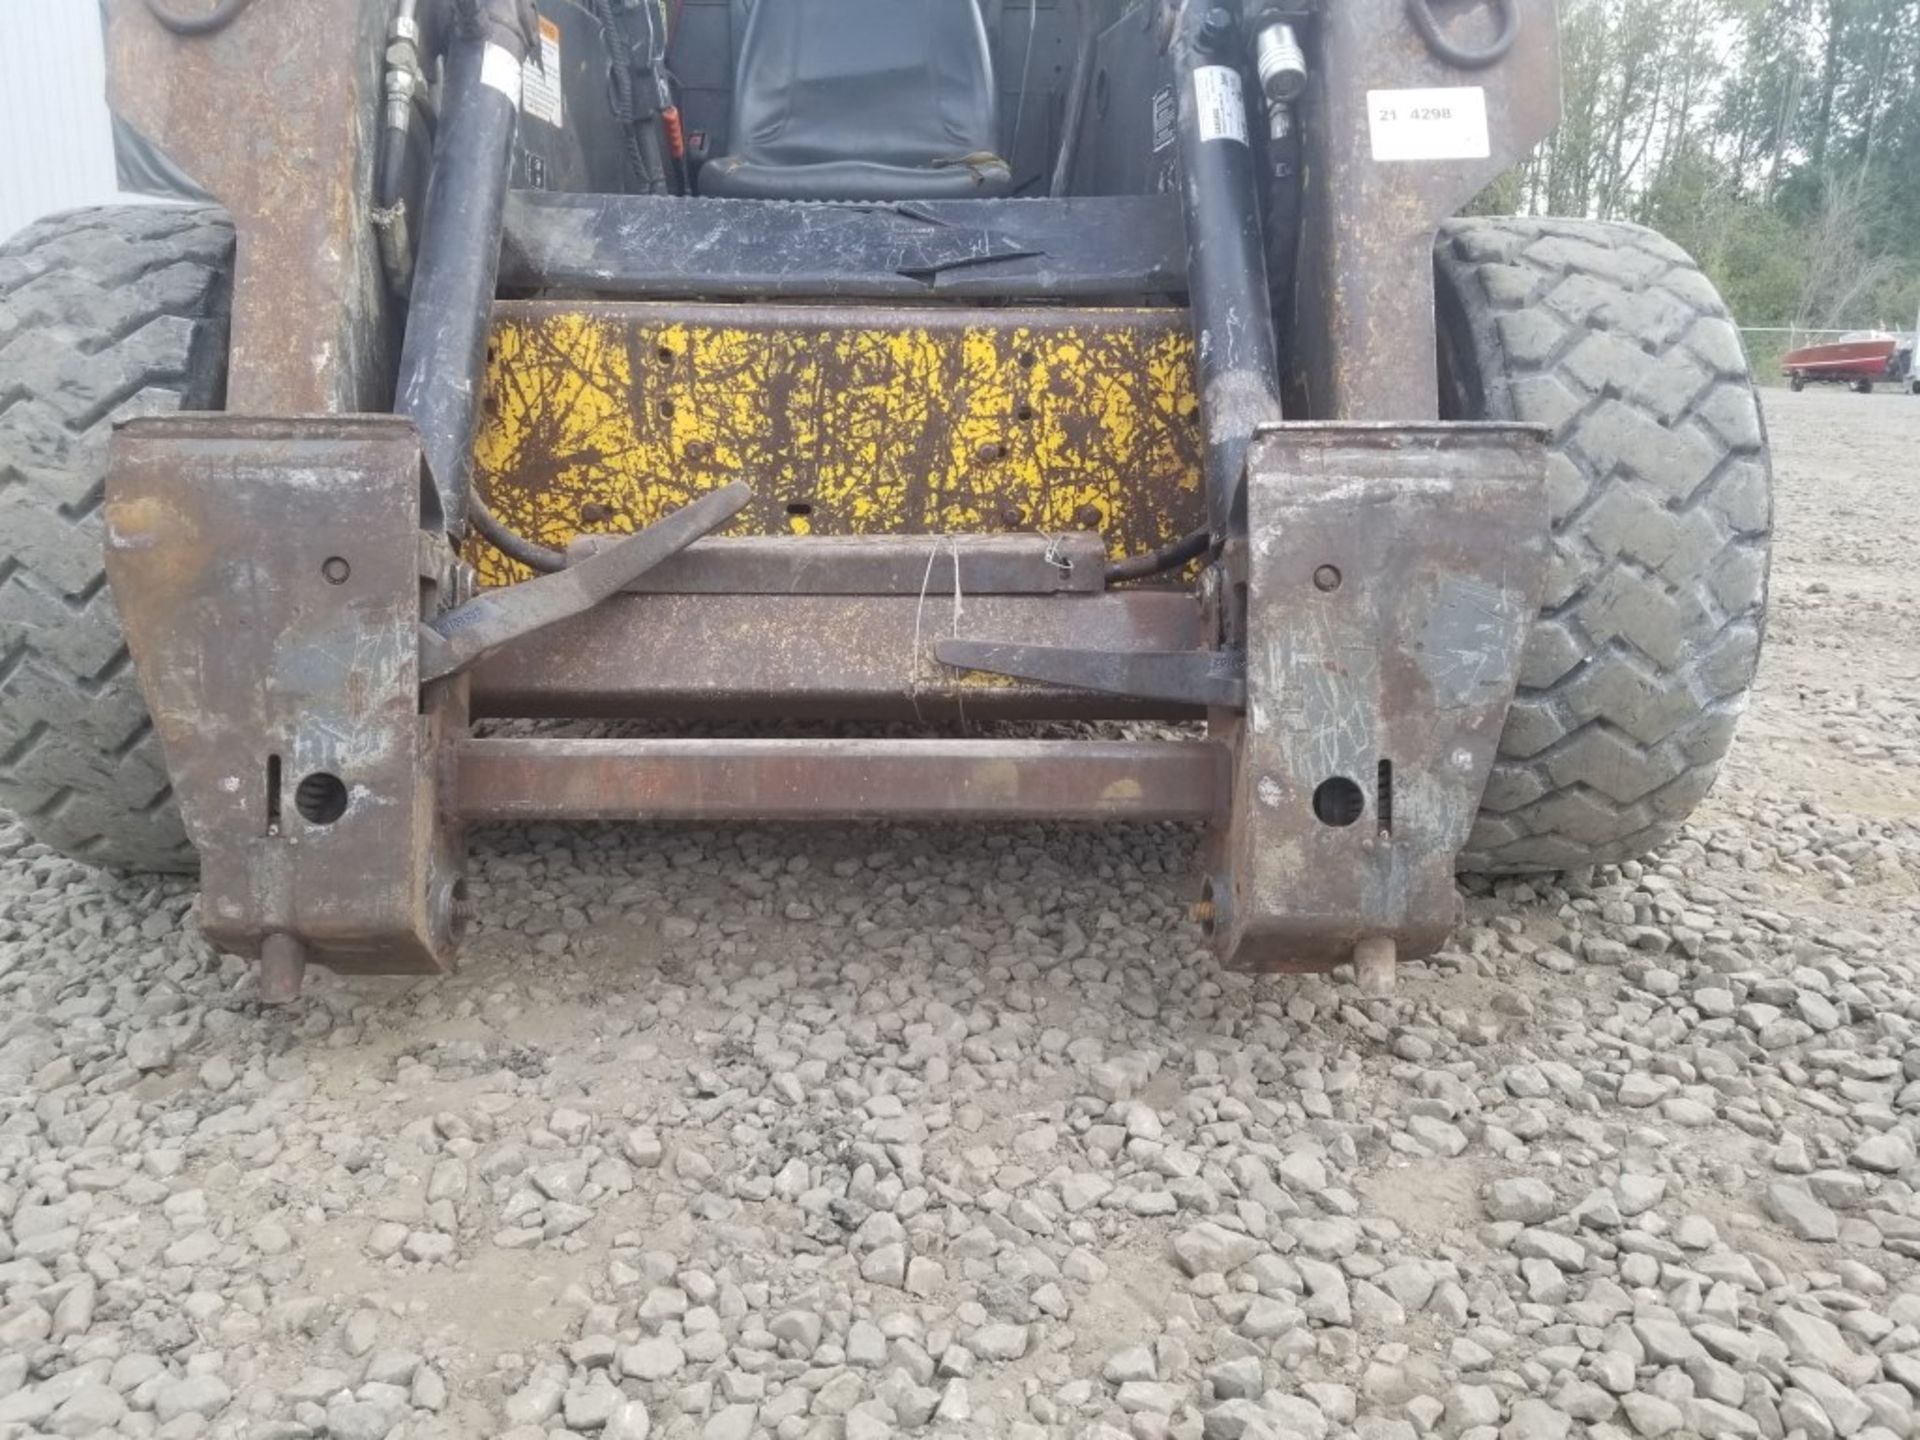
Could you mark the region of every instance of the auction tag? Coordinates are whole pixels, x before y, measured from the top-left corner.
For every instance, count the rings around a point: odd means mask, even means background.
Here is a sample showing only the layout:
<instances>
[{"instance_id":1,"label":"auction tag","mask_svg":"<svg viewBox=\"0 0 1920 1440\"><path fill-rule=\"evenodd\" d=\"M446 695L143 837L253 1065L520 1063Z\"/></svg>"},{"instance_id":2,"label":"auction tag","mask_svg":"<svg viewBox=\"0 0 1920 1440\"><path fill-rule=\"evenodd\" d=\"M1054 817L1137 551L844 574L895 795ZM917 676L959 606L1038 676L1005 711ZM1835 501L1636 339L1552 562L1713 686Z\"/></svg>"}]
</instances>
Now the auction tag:
<instances>
[{"instance_id":1,"label":"auction tag","mask_svg":"<svg viewBox=\"0 0 1920 1440\"><path fill-rule=\"evenodd\" d=\"M1245 103L1241 76L1235 68L1223 66L1200 66L1193 71L1201 141L1230 140L1244 145L1248 143Z\"/></svg>"},{"instance_id":2,"label":"auction tag","mask_svg":"<svg viewBox=\"0 0 1920 1440\"><path fill-rule=\"evenodd\" d=\"M1375 161L1425 161L1489 158L1490 142L1484 89L1478 87L1372 90L1367 93L1372 155Z\"/></svg>"},{"instance_id":3,"label":"auction tag","mask_svg":"<svg viewBox=\"0 0 1920 1440\"><path fill-rule=\"evenodd\" d=\"M523 109L525 113L556 128L563 127L560 31L556 23L545 17L539 17L540 43L537 62L531 55L523 66Z\"/></svg>"}]
</instances>

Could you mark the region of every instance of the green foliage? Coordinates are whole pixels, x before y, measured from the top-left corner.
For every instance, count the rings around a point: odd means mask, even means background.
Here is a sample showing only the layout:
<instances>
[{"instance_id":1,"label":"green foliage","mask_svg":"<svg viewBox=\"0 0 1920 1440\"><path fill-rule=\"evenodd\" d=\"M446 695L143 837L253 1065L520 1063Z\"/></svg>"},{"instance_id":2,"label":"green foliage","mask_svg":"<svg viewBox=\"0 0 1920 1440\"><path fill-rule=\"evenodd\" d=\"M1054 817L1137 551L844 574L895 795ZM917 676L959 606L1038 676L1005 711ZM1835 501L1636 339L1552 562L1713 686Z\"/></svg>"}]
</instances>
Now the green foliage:
<instances>
[{"instance_id":1,"label":"green foliage","mask_svg":"<svg viewBox=\"0 0 1920 1440\"><path fill-rule=\"evenodd\" d=\"M1920 297L1920 0L1563 0L1561 17L1565 102L1562 126L1536 153L1476 200L1474 208L1632 219L1659 229L1699 256L1744 326L1911 327Z\"/></svg>"}]
</instances>

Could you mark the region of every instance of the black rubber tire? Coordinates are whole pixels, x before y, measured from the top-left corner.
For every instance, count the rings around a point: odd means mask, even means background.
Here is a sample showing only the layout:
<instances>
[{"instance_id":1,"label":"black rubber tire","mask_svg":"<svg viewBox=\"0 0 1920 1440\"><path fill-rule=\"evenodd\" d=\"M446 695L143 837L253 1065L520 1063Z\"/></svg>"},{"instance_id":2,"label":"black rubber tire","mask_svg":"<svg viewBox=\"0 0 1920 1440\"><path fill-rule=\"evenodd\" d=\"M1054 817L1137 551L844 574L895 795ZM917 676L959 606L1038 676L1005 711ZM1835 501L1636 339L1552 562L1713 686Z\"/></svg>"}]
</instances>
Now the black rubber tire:
<instances>
[{"instance_id":1,"label":"black rubber tire","mask_svg":"<svg viewBox=\"0 0 1920 1440\"><path fill-rule=\"evenodd\" d=\"M1442 229L1437 254L1443 405L1452 417L1539 423L1551 432L1549 486L1555 543L1547 595L1524 658L1520 688L1461 868L1487 874L1563 870L1638 857L1668 839L1708 793L1748 702L1764 630L1772 517L1771 472L1764 422L1739 334L1713 286L1683 251L1651 230L1621 223L1522 218L1457 220Z\"/></svg>"},{"instance_id":2,"label":"black rubber tire","mask_svg":"<svg viewBox=\"0 0 1920 1440\"><path fill-rule=\"evenodd\" d=\"M104 572L100 512L108 433L117 420L181 409L218 409L223 402L233 237L217 210L128 205L78 211L43 219L0 246L0 808L14 812L35 838L66 855L101 866L138 871L190 871L196 862L177 813L158 742L132 669Z\"/></svg>"}]
</instances>

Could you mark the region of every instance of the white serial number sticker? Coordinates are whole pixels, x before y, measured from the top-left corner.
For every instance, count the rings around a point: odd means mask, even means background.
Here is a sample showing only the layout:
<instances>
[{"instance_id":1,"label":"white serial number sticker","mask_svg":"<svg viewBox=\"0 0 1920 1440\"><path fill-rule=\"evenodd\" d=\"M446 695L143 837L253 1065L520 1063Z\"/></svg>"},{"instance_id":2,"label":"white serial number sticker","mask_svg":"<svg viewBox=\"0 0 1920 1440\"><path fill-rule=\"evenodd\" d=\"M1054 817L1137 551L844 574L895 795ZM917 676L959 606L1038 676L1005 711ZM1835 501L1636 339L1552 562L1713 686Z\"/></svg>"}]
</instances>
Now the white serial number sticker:
<instances>
[{"instance_id":1,"label":"white serial number sticker","mask_svg":"<svg viewBox=\"0 0 1920 1440\"><path fill-rule=\"evenodd\" d=\"M481 83L506 96L517 109L521 102L522 68L510 50L496 44L487 43L482 52Z\"/></svg>"},{"instance_id":2,"label":"white serial number sticker","mask_svg":"<svg viewBox=\"0 0 1920 1440\"><path fill-rule=\"evenodd\" d=\"M1372 90L1367 96L1373 160L1383 162L1426 161L1488 158L1491 150L1484 89L1478 87Z\"/></svg>"},{"instance_id":3,"label":"white serial number sticker","mask_svg":"<svg viewBox=\"0 0 1920 1440\"><path fill-rule=\"evenodd\" d=\"M1201 141L1230 140L1244 145L1248 143L1245 102L1241 77L1236 69L1224 66L1202 66L1193 71Z\"/></svg>"}]
</instances>

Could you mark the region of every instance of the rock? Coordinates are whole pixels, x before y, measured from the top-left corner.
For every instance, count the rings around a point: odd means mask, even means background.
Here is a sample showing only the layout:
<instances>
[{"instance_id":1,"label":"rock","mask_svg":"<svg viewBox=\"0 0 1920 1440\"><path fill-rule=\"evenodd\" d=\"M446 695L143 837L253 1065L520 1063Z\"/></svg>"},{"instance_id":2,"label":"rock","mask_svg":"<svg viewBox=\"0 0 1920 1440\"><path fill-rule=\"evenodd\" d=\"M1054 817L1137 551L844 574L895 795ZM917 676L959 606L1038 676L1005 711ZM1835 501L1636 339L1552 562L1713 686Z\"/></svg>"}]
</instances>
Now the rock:
<instances>
[{"instance_id":1,"label":"rock","mask_svg":"<svg viewBox=\"0 0 1920 1440\"><path fill-rule=\"evenodd\" d=\"M860 1275L869 1282L898 1289L905 1286L907 1265L907 1251L903 1244L893 1243L879 1246L864 1257L860 1266Z\"/></svg>"},{"instance_id":2,"label":"rock","mask_svg":"<svg viewBox=\"0 0 1920 1440\"><path fill-rule=\"evenodd\" d=\"M1264 1440L1274 1434L1267 1413L1252 1400L1236 1399L1217 1404L1203 1413L1202 1440Z\"/></svg>"},{"instance_id":3,"label":"rock","mask_svg":"<svg viewBox=\"0 0 1920 1440\"><path fill-rule=\"evenodd\" d=\"M414 1408L437 1413L445 1408L448 1398L447 1386L441 1375L431 1366L422 1364L413 1374L410 1390L410 1403Z\"/></svg>"},{"instance_id":4,"label":"rock","mask_svg":"<svg viewBox=\"0 0 1920 1440\"><path fill-rule=\"evenodd\" d=\"M602 1429L622 1402L623 1396L601 1374L584 1388L569 1390L563 1403L562 1412L567 1429L575 1431L590 1431Z\"/></svg>"},{"instance_id":5,"label":"rock","mask_svg":"<svg viewBox=\"0 0 1920 1440\"><path fill-rule=\"evenodd\" d=\"M968 1337L967 1345L974 1354L982 1359L993 1361L1011 1361L1023 1358L1029 1346L1029 1332L1025 1325L996 1323L981 1326Z\"/></svg>"},{"instance_id":6,"label":"rock","mask_svg":"<svg viewBox=\"0 0 1920 1440\"><path fill-rule=\"evenodd\" d=\"M1483 1201L1488 1216L1495 1221L1518 1222L1531 1225L1551 1218L1559 1209L1553 1189L1543 1181L1530 1177L1512 1177L1495 1181L1486 1191Z\"/></svg>"},{"instance_id":7,"label":"rock","mask_svg":"<svg viewBox=\"0 0 1920 1440\"><path fill-rule=\"evenodd\" d=\"M54 1411L46 1426L55 1435L66 1437L90 1437L115 1429L127 1412L127 1404L120 1394L107 1386L99 1384L82 1384L66 1397Z\"/></svg>"},{"instance_id":8,"label":"rock","mask_svg":"<svg viewBox=\"0 0 1920 1440\"><path fill-rule=\"evenodd\" d=\"M1231 1273L1267 1248L1253 1237L1227 1229L1213 1222L1201 1222L1175 1236L1171 1243L1174 1256L1181 1269L1189 1276L1211 1273Z\"/></svg>"},{"instance_id":9,"label":"rock","mask_svg":"<svg viewBox=\"0 0 1920 1440\"><path fill-rule=\"evenodd\" d=\"M1207 1379L1215 1400L1246 1399L1258 1399L1264 1390L1263 1367L1258 1357L1247 1356L1219 1363L1207 1371Z\"/></svg>"},{"instance_id":10,"label":"rock","mask_svg":"<svg viewBox=\"0 0 1920 1440\"><path fill-rule=\"evenodd\" d=\"M1634 1432L1648 1440L1660 1440L1681 1430L1685 1423L1685 1417L1679 1407L1667 1400L1646 1392L1629 1392L1621 1396L1620 1403Z\"/></svg>"},{"instance_id":11,"label":"rock","mask_svg":"<svg viewBox=\"0 0 1920 1440\"><path fill-rule=\"evenodd\" d=\"M131 1032L126 1040L126 1061L142 1072L162 1070L171 1064L175 1053L175 1043L171 1035L155 1023Z\"/></svg>"},{"instance_id":12,"label":"rock","mask_svg":"<svg viewBox=\"0 0 1920 1440\"><path fill-rule=\"evenodd\" d=\"M810 1355L818 1345L822 1330L822 1317L815 1311L789 1310L775 1317L768 1325L768 1331L785 1344L794 1347L801 1355Z\"/></svg>"},{"instance_id":13,"label":"rock","mask_svg":"<svg viewBox=\"0 0 1920 1440\"><path fill-rule=\"evenodd\" d=\"M1785 1343L1788 1354L1794 1361L1832 1373L1845 1373L1853 1370L1857 1360L1838 1327L1823 1317L1792 1309L1781 1309L1773 1317L1773 1330ZM1869 1362L1861 1379L1870 1378L1874 1367Z\"/></svg>"},{"instance_id":14,"label":"rock","mask_svg":"<svg viewBox=\"0 0 1920 1440\"><path fill-rule=\"evenodd\" d=\"M907 1263L904 1284L907 1293L924 1299L935 1294L946 1284L946 1273L944 1267L937 1262L923 1256L911 1256Z\"/></svg>"},{"instance_id":15,"label":"rock","mask_svg":"<svg viewBox=\"0 0 1920 1440\"><path fill-rule=\"evenodd\" d=\"M1115 1385L1131 1381L1150 1381L1157 1378L1155 1359L1152 1350L1142 1344L1121 1350L1109 1356L1102 1369L1103 1378Z\"/></svg>"},{"instance_id":16,"label":"rock","mask_svg":"<svg viewBox=\"0 0 1920 1440\"><path fill-rule=\"evenodd\" d=\"M200 1374L164 1382L153 1391L153 1412L163 1427L187 1413L210 1419L221 1413L231 1401L232 1393L227 1383L213 1374Z\"/></svg>"},{"instance_id":17,"label":"rock","mask_svg":"<svg viewBox=\"0 0 1920 1440\"><path fill-rule=\"evenodd\" d=\"M1650 1313L1634 1321L1632 1327L1633 1335L1640 1343L1649 1362L1658 1365L1683 1365L1704 1355L1705 1351L1699 1342L1679 1320Z\"/></svg>"},{"instance_id":18,"label":"rock","mask_svg":"<svg viewBox=\"0 0 1920 1440\"><path fill-rule=\"evenodd\" d=\"M1873 1408L1854 1394L1850 1387L1821 1370L1803 1366L1792 1368L1789 1372L1795 1388L1813 1399L1839 1436L1852 1436L1873 1418Z\"/></svg>"},{"instance_id":19,"label":"rock","mask_svg":"<svg viewBox=\"0 0 1920 1440\"><path fill-rule=\"evenodd\" d=\"M1831 1242L1838 1239L1839 1230L1838 1220L1827 1206L1819 1201L1804 1184L1792 1182L1775 1182L1767 1188L1767 1207L1770 1214L1800 1239L1818 1242Z\"/></svg>"},{"instance_id":20,"label":"rock","mask_svg":"<svg viewBox=\"0 0 1920 1440\"><path fill-rule=\"evenodd\" d=\"M1115 1399L1121 1410L1129 1414L1144 1413L1171 1415L1185 1400L1187 1393L1186 1387L1178 1384L1149 1381L1130 1381L1118 1386Z\"/></svg>"},{"instance_id":21,"label":"rock","mask_svg":"<svg viewBox=\"0 0 1920 1440\"><path fill-rule=\"evenodd\" d=\"M548 1420L560 1412L566 1388L562 1380L554 1374L540 1374L526 1383L507 1400L505 1410L507 1419L512 1423L522 1425L536 1424Z\"/></svg>"},{"instance_id":22,"label":"rock","mask_svg":"<svg viewBox=\"0 0 1920 1440\"><path fill-rule=\"evenodd\" d=\"M1500 1440L1566 1440L1572 1425L1571 1418L1544 1401L1532 1398L1525 1398L1514 1402L1509 1418L1499 1431Z\"/></svg>"},{"instance_id":23,"label":"rock","mask_svg":"<svg viewBox=\"0 0 1920 1440\"><path fill-rule=\"evenodd\" d=\"M618 1406L608 1418L601 1432L602 1440L648 1440L651 1433L651 1418L646 1404L638 1400L629 1400Z\"/></svg>"},{"instance_id":24,"label":"rock","mask_svg":"<svg viewBox=\"0 0 1920 1440\"><path fill-rule=\"evenodd\" d=\"M629 1163L640 1169L652 1169L660 1166L664 1153L664 1149L656 1132L649 1127L637 1127L626 1132L622 1138L622 1152Z\"/></svg>"},{"instance_id":25,"label":"rock","mask_svg":"<svg viewBox=\"0 0 1920 1440\"><path fill-rule=\"evenodd\" d=\"M331 1440L384 1440L403 1417L398 1408L365 1401L343 1398L330 1403L326 1410L327 1433Z\"/></svg>"},{"instance_id":26,"label":"rock","mask_svg":"<svg viewBox=\"0 0 1920 1440\"><path fill-rule=\"evenodd\" d=\"M1913 1141L1900 1131L1890 1130L1873 1135L1862 1141L1849 1155L1849 1163L1860 1169L1883 1174L1897 1174L1915 1163L1916 1153Z\"/></svg>"},{"instance_id":27,"label":"rock","mask_svg":"<svg viewBox=\"0 0 1920 1440\"><path fill-rule=\"evenodd\" d=\"M645 1381L663 1380L676 1374L685 1366L686 1356L681 1347L672 1340L664 1337L652 1337L628 1346L619 1353L619 1365L623 1374Z\"/></svg>"}]
</instances>

